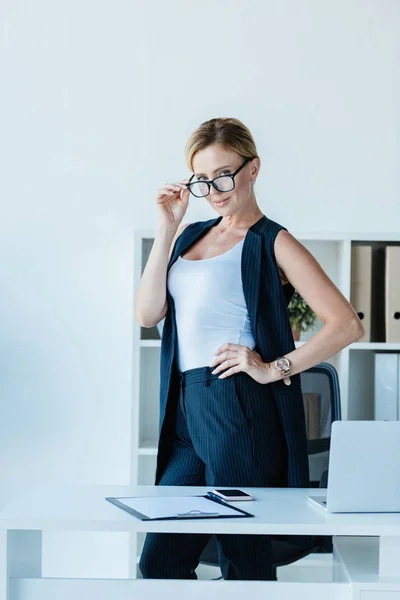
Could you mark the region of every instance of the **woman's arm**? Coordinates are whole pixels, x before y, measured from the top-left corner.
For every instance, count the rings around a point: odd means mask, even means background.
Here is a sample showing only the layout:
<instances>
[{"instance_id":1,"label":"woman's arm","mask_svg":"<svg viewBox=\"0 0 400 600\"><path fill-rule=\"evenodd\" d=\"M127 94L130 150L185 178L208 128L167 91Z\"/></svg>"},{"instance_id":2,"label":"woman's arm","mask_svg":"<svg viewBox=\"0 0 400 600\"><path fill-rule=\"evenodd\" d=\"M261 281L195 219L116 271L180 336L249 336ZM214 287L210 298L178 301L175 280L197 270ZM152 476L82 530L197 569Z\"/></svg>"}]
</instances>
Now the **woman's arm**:
<instances>
[{"instance_id":1,"label":"woman's arm","mask_svg":"<svg viewBox=\"0 0 400 600\"><path fill-rule=\"evenodd\" d=\"M364 335L364 328L352 306L329 278L309 251L287 231L281 229L276 238L274 248L278 267L285 277L294 287L325 325L308 341L300 347L285 355L292 363L291 373L295 374L303 371L325 360ZM276 380L282 377L276 369L270 368Z\"/></svg>"},{"instance_id":2,"label":"woman's arm","mask_svg":"<svg viewBox=\"0 0 400 600\"><path fill-rule=\"evenodd\" d=\"M135 320L143 327L153 327L163 319L167 312L168 306L166 291L166 279L168 263L176 240L189 223L178 225L178 229L174 226L159 225L149 257L142 275L141 280L136 293L135 304Z\"/></svg>"}]
</instances>

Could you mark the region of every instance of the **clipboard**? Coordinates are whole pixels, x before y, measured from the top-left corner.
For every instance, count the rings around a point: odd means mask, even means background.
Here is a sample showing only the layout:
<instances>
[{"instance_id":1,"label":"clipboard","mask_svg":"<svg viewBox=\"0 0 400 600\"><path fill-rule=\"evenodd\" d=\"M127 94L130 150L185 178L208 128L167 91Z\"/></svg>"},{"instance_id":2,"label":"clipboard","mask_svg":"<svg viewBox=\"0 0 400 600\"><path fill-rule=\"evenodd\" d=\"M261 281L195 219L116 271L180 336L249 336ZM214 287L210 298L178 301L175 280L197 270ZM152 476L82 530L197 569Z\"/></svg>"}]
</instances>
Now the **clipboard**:
<instances>
[{"instance_id":1,"label":"clipboard","mask_svg":"<svg viewBox=\"0 0 400 600\"><path fill-rule=\"evenodd\" d=\"M223 500L212 497L205 495L170 497L107 497L104 499L139 519L145 521L189 519L228 518L233 518L254 517L254 515L231 505Z\"/></svg>"}]
</instances>

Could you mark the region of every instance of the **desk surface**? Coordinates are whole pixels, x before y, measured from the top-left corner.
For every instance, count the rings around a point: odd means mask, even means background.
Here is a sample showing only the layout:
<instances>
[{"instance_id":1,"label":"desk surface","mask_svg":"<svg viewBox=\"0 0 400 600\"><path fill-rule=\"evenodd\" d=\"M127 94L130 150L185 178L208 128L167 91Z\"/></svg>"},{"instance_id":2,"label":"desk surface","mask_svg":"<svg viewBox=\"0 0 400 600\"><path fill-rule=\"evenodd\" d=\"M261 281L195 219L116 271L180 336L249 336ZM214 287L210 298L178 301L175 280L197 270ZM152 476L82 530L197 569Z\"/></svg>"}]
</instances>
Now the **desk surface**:
<instances>
[{"instance_id":1,"label":"desk surface","mask_svg":"<svg viewBox=\"0 0 400 600\"><path fill-rule=\"evenodd\" d=\"M197 532L210 533L304 534L329 535L400 536L400 513L376 514L327 514L321 509L311 506L307 499L309 495L323 495L326 490L316 489L245 488L257 499L250 502L232 503L254 514L254 518L182 520L148 522L139 520L105 500L105 496L170 496L204 494L212 488L206 487L125 486L90 485L58 486L43 486L28 490L0 511L0 529L14 529L56 531L74 530L119 531Z\"/></svg>"}]
</instances>

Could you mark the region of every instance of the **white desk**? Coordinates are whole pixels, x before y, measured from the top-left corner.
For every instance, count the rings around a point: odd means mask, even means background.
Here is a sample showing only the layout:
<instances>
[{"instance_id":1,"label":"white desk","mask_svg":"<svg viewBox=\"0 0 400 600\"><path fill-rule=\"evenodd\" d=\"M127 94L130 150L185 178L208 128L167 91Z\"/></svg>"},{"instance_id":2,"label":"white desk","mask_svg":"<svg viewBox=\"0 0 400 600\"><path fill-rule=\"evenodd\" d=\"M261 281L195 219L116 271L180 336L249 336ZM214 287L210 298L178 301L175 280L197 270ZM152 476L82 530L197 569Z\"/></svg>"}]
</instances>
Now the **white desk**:
<instances>
[{"instance_id":1,"label":"white desk","mask_svg":"<svg viewBox=\"0 0 400 600\"><path fill-rule=\"evenodd\" d=\"M246 508L256 516L246 519L212 519L145 522L136 519L124 511L105 501L106 496L192 495L205 493L210 488L196 487L162 487L68 486L33 490L6 506L0 513L0 600L65 600L85 598L131 600L142 596L149 600L163 594L183 595L204 600L204 595L218 592L219 597L235 600L251 593L255 599L317 599L392 600L400 600L400 514L329 515L309 505L306 496L320 494L324 490L245 488L256 497L256 502L246 503ZM258 534L309 534L334 536L334 558L331 583L309 583L149 580L41 579L41 531L75 531L125 531L192 532Z\"/></svg>"}]
</instances>

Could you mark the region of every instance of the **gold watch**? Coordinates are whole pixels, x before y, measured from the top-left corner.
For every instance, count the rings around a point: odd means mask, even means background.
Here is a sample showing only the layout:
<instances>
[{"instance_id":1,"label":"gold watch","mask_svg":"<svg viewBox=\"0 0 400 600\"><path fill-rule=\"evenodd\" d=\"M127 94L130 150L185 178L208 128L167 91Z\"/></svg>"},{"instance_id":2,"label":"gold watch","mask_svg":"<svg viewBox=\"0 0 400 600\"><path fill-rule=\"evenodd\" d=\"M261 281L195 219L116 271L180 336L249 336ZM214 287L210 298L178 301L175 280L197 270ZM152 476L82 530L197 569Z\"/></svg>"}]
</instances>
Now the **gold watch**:
<instances>
[{"instance_id":1,"label":"gold watch","mask_svg":"<svg viewBox=\"0 0 400 600\"><path fill-rule=\"evenodd\" d=\"M287 385L291 385L290 375L291 369L291 363L289 359L285 357L280 357L275 361L274 365L276 369L280 372L284 382Z\"/></svg>"}]
</instances>

